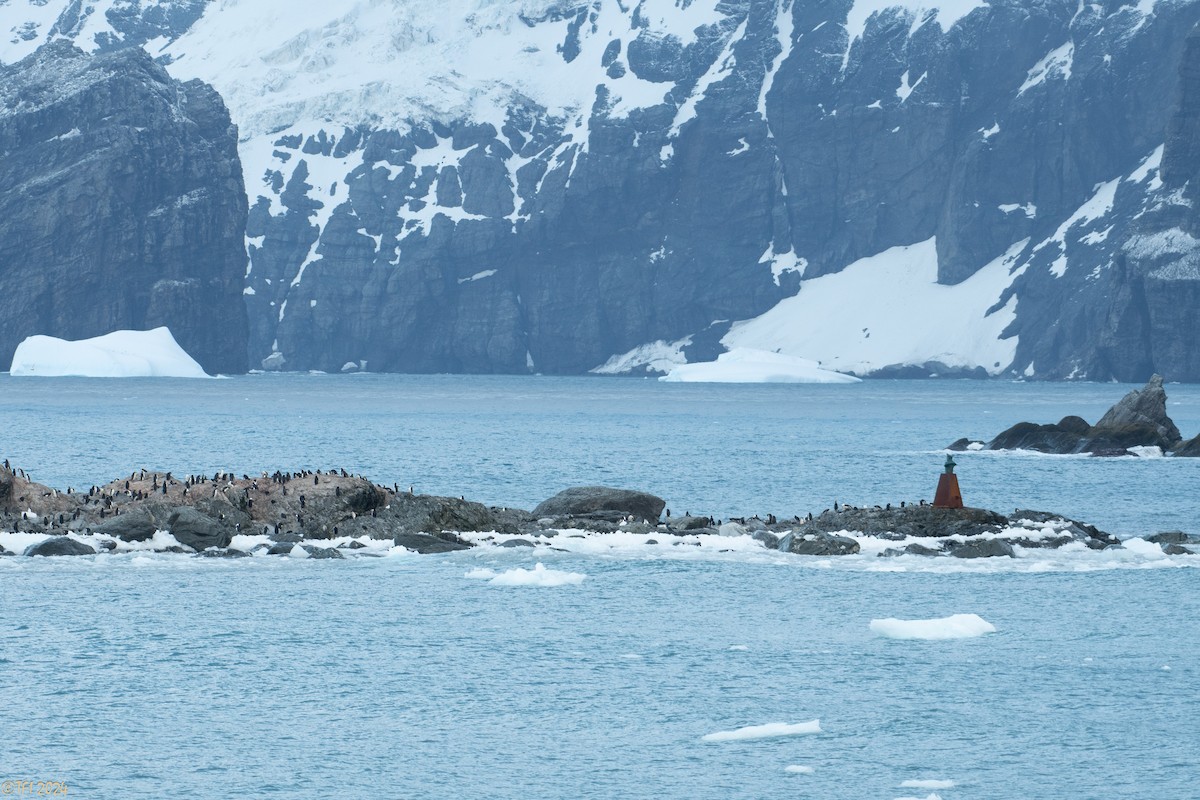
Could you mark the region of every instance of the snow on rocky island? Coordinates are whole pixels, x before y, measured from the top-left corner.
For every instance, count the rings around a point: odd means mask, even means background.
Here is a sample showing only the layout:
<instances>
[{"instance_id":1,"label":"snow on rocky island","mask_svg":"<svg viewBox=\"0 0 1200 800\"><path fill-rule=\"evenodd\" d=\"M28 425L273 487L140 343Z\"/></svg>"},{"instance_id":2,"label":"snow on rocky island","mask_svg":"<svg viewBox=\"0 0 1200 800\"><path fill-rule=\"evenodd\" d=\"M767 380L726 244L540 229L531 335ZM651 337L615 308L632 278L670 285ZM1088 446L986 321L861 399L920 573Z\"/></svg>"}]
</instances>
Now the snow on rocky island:
<instances>
[{"instance_id":1,"label":"snow on rocky island","mask_svg":"<svg viewBox=\"0 0 1200 800\"><path fill-rule=\"evenodd\" d=\"M72 341L41 335L30 336L21 342L15 351L10 369L10 375L58 377L70 376L93 377L168 377L201 378L209 377L202 368L176 341L167 326L146 331L118 331L86 340Z\"/></svg>"},{"instance_id":2,"label":"snow on rocky island","mask_svg":"<svg viewBox=\"0 0 1200 800\"><path fill-rule=\"evenodd\" d=\"M26 472L5 462L0 467L0 555L53 556L155 551L229 558L269 556L327 559L405 554L439 554L476 548L528 552L532 561L568 553L580 555L666 553L712 557L720 553L762 555L765 551L796 556L839 557L865 564L887 558L901 564L940 556L946 562L994 557L1024 559L1054 550L1082 555L1093 550L1103 560L1144 563L1179 556L1190 560L1200 553L1200 536L1175 531L1122 541L1091 526L1046 512L1018 511L1006 516L982 509L930 507L924 504L863 508L841 505L814 517L779 519L771 515L722 521L700 515L671 516L662 498L643 492L597 486L568 488L529 511L507 507L490 507L458 497L423 495L408 487L379 484L342 470L184 476L140 470L106 484L79 491L60 491L32 481ZM534 566L533 570L474 571L467 575L496 585L557 586L581 583L587 575Z\"/></svg>"}]
</instances>

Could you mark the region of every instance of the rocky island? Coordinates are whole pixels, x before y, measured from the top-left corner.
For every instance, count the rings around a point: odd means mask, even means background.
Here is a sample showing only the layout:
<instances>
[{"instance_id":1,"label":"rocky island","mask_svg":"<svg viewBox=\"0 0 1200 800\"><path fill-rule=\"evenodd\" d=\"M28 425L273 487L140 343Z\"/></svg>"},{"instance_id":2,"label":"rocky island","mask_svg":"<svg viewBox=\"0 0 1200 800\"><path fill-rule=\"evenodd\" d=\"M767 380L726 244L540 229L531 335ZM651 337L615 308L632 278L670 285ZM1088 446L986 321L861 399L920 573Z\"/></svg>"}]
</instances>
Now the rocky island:
<instances>
[{"instance_id":1,"label":"rocky island","mask_svg":"<svg viewBox=\"0 0 1200 800\"><path fill-rule=\"evenodd\" d=\"M378 484L343 470L306 470L248 475L176 476L168 472L140 470L104 485L61 491L33 481L23 470L6 463L0 469L0 533L0 540L21 553L0 546L0 556L57 556L136 551L188 553L204 557L284 556L335 560L351 555L379 555L397 546L422 554L449 552L482 545L505 547L556 547L556 540L608 534L632 534L645 545L721 546L734 541L799 555L947 556L961 558L1016 556L1024 549L1076 547L1097 550L1123 547L1118 539L1088 524L1047 512L1019 510L1007 515L977 508L947 508L903 502L866 508L838 504L820 514L783 520L771 515L723 520L694 515L672 516L663 499L644 492L604 487L575 487L559 493L530 511L486 505L464 499L419 494L411 487ZM1149 538L1169 554L1200 553L1200 537L1171 531Z\"/></svg>"},{"instance_id":2,"label":"rocky island","mask_svg":"<svg viewBox=\"0 0 1200 800\"><path fill-rule=\"evenodd\" d=\"M1164 454L1177 457L1200 457L1200 435L1184 441L1179 430L1166 411L1166 394L1161 376L1154 374L1142 389L1131 391L1116 404L1093 426L1079 416L1070 415L1053 424L1017 423L988 442L961 438L946 448L952 451L981 450L1029 450L1053 454L1090 454L1096 456L1115 456L1136 455L1139 448L1156 448Z\"/></svg>"}]
</instances>

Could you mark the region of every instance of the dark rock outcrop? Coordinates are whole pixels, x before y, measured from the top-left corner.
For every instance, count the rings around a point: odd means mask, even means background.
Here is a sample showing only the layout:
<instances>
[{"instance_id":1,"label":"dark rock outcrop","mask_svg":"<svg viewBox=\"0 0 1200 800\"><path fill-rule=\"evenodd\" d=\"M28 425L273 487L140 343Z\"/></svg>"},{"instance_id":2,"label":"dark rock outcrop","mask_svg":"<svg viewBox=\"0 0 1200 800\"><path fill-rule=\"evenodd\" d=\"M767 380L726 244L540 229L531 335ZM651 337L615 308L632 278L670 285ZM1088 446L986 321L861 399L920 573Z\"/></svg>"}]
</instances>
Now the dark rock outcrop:
<instances>
[{"instance_id":1,"label":"dark rock outcrop","mask_svg":"<svg viewBox=\"0 0 1200 800\"><path fill-rule=\"evenodd\" d=\"M192 507L181 507L172 512L167 521L166 529L181 544L198 552L211 548L225 548L229 546L233 532L228 526Z\"/></svg>"},{"instance_id":2,"label":"dark rock outcrop","mask_svg":"<svg viewBox=\"0 0 1200 800\"><path fill-rule=\"evenodd\" d=\"M30 546L24 552L24 556L63 556L92 555L97 552L93 547L66 536L56 536Z\"/></svg>"},{"instance_id":3,"label":"dark rock outcrop","mask_svg":"<svg viewBox=\"0 0 1200 800\"><path fill-rule=\"evenodd\" d=\"M1117 403L1093 426L1078 416L1066 416L1058 424L1040 424L1021 422L1002 432L984 446L989 450L1009 450L1020 449L1059 454L1090 453L1096 455L1125 455L1131 447L1160 447L1164 452L1173 451L1175 455L1187 455L1191 452L1185 443L1181 445L1181 434L1166 411L1166 395L1161 376L1155 374L1142 389L1131 391ZM959 439L947 449L966 449L957 447L967 440Z\"/></svg>"},{"instance_id":4,"label":"dark rock outcrop","mask_svg":"<svg viewBox=\"0 0 1200 800\"><path fill-rule=\"evenodd\" d=\"M975 536L980 534L997 532L1008 524L1008 518L989 510L973 508L936 508L926 505L909 505L903 508L895 507L888 509L846 508L839 512L829 511L795 527L796 533L801 536L811 533L832 533L850 531L876 536L891 534L899 538L915 537Z\"/></svg>"},{"instance_id":5,"label":"dark rock outcrop","mask_svg":"<svg viewBox=\"0 0 1200 800\"><path fill-rule=\"evenodd\" d=\"M243 237L247 210L235 129L217 92L199 81L179 83L140 49L125 49L102 55L86 55L65 41L54 41L16 65L0 67L0 365L8 365L18 342L35 333L80 340L122 329L145 330L168 325L178 343L210 373L246 371L247 318L242 293L246 259Z\"/></svg>"},{"instance_id":6,"label":"dark rock outcrop","mask_svg":"<svg viewBox=\"0 0 1200 800\"><path fill-rule=\"evenodd\" d=\"M861 548L858 542L852 538L826 533L797 533L789 534L779 541L778 548L787 552L800 555L825 556L833 556L848 555L858 553Z\"/></svg>"},{"instance_id":7,"label":"dark rock outcrop","mask_svg":"<svg viewBox=\"0 0 1200 800\"><path fill-rule=\"evenodd\" d=\"M393 539L393 544L421 554L432 554L458 551L469 549L470 545L460 541L455 537L444 537L418 533L397 533Z\"/></svg>"},{"instance_id":8,"label":"dark rock outcrop","mask_svg":"<svg viewBox=\"0 0 1200 800\"><path fill-rule=\"evenodd\" d=\"M93 531L97 534L114 537L129 542L139 542L151 539L160 527L165 530L166 526L160 526L151 513L144 509L137 509L131 512L112 517L100 523Z\"/></svg>"},{"instance_id":9,"label":"dark rock outcrop","mask_svg":"<svg viewBox=\"0 0 1200 800\"><path fill-rule=\"evenodd\" d=\"M1015 553L1011 545L1003 540L994 538L979 538L965 541L961 544L953 547L949 551L949 555L953 557L967 559L995 557L1014 557Z\"/></svg>"},{"instance_id":10,"label":"dark rock outcrop","mask_svg":"<svg viewBox=\"0 0 1200 800\"><path fill-rule=\"evenodd\" d=\"M540 503L532 512L535 518L576 516L591 517L615 514L616 519L607 520L615 522L624 516L631 516L636 520L658 521L666 505L663 499L645 492L596 486L569 488Z\"/></svg>"}]
</instances>

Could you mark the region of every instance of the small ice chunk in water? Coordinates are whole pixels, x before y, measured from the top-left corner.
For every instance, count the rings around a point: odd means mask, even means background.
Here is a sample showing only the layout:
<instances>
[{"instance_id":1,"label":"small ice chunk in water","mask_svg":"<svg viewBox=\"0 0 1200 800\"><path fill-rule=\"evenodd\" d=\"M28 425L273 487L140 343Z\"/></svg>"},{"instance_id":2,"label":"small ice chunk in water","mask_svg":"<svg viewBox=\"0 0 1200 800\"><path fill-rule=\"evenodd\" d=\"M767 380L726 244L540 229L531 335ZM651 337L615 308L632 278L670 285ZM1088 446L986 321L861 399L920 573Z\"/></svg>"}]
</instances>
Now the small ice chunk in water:
<instances>
[{"instance_id":1,"label":"small ice chunk in water","mask_svg":"<svg viewBox=\"0 0 1200 800\"><path fill-rule=\"evenodd\" d=\"M723 731L708 734L702 737L702 741L715 742L752 740L758 739L820 733L821 729L818 720L813 720L808 722L792 724L778 722L754 726L749 726L733 730Z\"/></svg>"},{"instance_id":2,"label":"small ice chunk in water","mask_svg":"<svg viewBox=\"0 0 1200 800\"><path fill-rule=\"evenodd\" d=\"M911 640L944 640L976 637L997 631L995 626L975 614L958 614L943 618L920 620L904 620L892 618L870 620L870 629L889 638Z\"/></svg>"},{"instance_id":3,"label":"small ice chunk in water","mask_svg":"<svg viewBox=\"0 0 1200 800\"><path fill-rule=\"evenodd\" d=\"M1166 671L1168 672L1172 670L1172 668L1168 665L1163 665L1161 668L1162 671Z\"/></svg>"},{"instance_id":4,"label":"small ice chunk in water","mask_svg":"<svg viewBox=\"0 0 1200 800\"><path fill-rule=\"evenodd\" d=\"M815 771L812 767L803 765L789 765L785 767L785 772L791 774L811 774Z\"/></svg>"},{"instance_id":5,"label":"small ice chunk in water","mask_svg":"<svg viewBox=\"0 0 1200 800\"><path fill-rule=\"evenodd\" d=\"M935 793L932 793L924 798L909 797L905 797L895 798L895 800L942 800L941 796Z\"/></svg>"},{"instance_id":6,"label":"small ice chunk in water","mask_svg":"<svg viewBox=\"0 0 1200 800\"><path fill-rule=\"evenodd\" d=\"M944 780L931 779L927 780L905 780L900 785L901 788L935 789L947 789L952 788L957 784L952 780Z\"/></svg>"},{"instance_id":7,"label":"small ice chunk in water","mask_svg":"<svg viewBox=\"0 0 1200 800\"><path fill-rule=\"evenodd\" d=\"M490 569L482 568L476 568L465 573L464 577L469 579L484 580L489 580L496 577L497 573Z\"/></svg>"},{"instance_id":8,"label":"small ice chunk in water","mask_svg":"<svg viewBox=\"0 0 1200 800\"><path fill-rule=\"evenodd\" d=\"M745 645L733 645L728 648L731 651L747 651L749 648Z\"/></svg>"}]
</instances>

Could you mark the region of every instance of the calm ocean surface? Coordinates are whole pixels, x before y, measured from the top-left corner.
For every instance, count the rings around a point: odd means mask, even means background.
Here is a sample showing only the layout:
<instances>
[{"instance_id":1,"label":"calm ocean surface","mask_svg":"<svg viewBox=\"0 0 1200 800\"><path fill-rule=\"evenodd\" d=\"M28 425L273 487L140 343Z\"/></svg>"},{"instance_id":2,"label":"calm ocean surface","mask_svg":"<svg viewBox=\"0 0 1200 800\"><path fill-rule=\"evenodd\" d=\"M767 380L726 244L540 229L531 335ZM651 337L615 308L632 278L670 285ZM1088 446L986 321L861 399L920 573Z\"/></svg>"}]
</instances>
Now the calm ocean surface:
<instances>
[{"instance_id":1,"label":"calm ocean surface","mask_svg":"<svg viewBox=\"0 0 1200 800\"><path fill-rule=\"evenodd\" d=\"M65 781L79 798L543 798L1045 798L1200 798L1200 557L1112 560L1101 554L948 564L940 560L838 560L666 546L574 553L483 548L451 555L320 561L262 558L232 562L138 554L61 559L0 559L0 780ZM566 378L257 375L214 381L21 379L0 375L0 453L46 484L83 487L142 467L184 473L342 467L383 482L526 509L569 485L600 483L655 491L678 514L816 514L836 501L866 504L931 498L947 443L963 435L986 439L1018 420L1049 422L1073 412L1093 422L1132 386L956 382L870 382L849 386L709 386L622 379ZM1125 537L1172 529L1200 532L1198 459L1098 459L1002 454L963 454L958 469L966 503L1005 511L1018 507L1060 511ZM980 638L935 642L888 640L869 631L875 617L930 618L977 613L998 629ZM538 563L588 576L580 585L504 587L464 577L469 570L529 568ZM708 743L705 734L776 722L819 720L821 734ZM1200 432L1200 387L1169 385L1169 410L1186 437ZM953 788L903 787L904 781L954 780Z\"/></svg>"}]
</instances>

